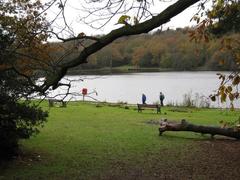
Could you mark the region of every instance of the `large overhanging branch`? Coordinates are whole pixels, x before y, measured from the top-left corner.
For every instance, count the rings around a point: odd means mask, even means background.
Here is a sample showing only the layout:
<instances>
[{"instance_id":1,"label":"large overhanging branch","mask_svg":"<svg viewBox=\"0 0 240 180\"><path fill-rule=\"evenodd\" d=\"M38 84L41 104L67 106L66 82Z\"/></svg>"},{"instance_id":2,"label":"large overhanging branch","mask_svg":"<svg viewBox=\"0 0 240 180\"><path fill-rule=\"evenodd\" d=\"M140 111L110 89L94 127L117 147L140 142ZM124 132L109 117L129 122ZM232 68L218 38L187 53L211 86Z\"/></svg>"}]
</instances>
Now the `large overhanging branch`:
<instances>
[{"instance_id":1,"label":"large overhanging branch","mask_svg":"<svg viewBox=\"0 0 240 180\"><path fill-rule=\"evenodd\" d=\"M108 34L102 37L96 42L83 49L77 58L73 59L72 60L62 64L61 65L58 70L57 73L53 79L52 77L51 83L49 83L45 84L45 88L52 86L53 88L54 89L58 87L58 83L61 79L67 72L68 69L72 68L84 63L87 63L87 58L112 42L117 39L124 36L135 35L143 33L147 33L152 30L166 23L172 19L170 18L172 18L182 12L186 9L200 0L180 0L175 3L167 8L158 15L153 17L150 19L142 23L137 24L132 26L131 25L127 25L121 28L112 31Z\"/></svg>"}]
</instances>

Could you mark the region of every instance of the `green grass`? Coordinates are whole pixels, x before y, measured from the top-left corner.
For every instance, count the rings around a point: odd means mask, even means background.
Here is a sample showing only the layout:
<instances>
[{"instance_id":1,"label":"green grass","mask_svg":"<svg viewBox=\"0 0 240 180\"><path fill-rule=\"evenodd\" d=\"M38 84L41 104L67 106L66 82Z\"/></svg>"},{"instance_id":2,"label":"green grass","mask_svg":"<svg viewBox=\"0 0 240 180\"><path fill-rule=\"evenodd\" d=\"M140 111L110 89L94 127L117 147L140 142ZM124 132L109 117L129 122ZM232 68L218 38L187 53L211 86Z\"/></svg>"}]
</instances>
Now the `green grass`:
<instances>
[{"instance_id":1,"label":"green grass","mask_svg":"<svg viewBox=\"0 0 240 180\"><path fill-rule=\"evenodd\" d=\"M152 67L138 67L131 65L122 65L124 66L110 67L105 67L94 69L81 69L80 71L76 69L69 72L69 74L103 74L107 74L111 73L115 74L124 73L143 72L165 72L172 71L174 70L170 68Z\"/></svg>"},{"instance_id":2,"label":"green grass","mask_svg":"<svg viewBox=\"0 0 240 180\"><path fill-rule=\"evenodd\" d=\"M55 107L50 109L48 121L45 125L40 134L30 139L21 142L22 148L25 156L17 159L4 165L5 167L0 170L0 179L78 179L96 179L96 177L101 177L116 165L120 166L123 162L126 167L142 166L146 166L146 160L152 159L161 152L172 152L172 156L168 157L162 156L161 159L166 164L174 164L175 159L181 159L187 151L188 155L195 152L198 147L193 145L193 142L204 139L209 138L208 136L202 136L196 133L184 132L165 132L162 137L158 137L158 126L154 125L146 124L146 121L153 120L158 120L162 118L166 118L170 120L180 120L184 118L191 122L196 124L215 125L221 120L235 121L239 116L240 111L231 112L226 110L208 109L186 109L178 111L171 111L171 107L164 107L161 114L156 114L155 110L145 110L139 114L134 107L127 109L119 107L111 107L107 106L97 107L93 104L72 102L65 108L59 108Z\"/></svg>"}]
</instances>

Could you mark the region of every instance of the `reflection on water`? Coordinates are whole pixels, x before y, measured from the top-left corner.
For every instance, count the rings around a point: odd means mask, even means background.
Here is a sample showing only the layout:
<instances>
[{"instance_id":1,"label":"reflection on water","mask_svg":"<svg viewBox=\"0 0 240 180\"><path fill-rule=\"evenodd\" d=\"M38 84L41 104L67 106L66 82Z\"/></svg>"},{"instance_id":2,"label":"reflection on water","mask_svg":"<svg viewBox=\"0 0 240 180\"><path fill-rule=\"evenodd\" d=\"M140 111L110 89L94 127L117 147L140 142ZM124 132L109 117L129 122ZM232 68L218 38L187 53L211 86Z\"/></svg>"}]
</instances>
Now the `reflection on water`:
<instances>
[{"instance_id":1,"label":"reflection on water","mask_svg":"<svg viewBox=\"0 0 240 180\"><path fill-rule=\"evenodd\" d=\"M154 103L159 102L159 91L163 92L165 96L165 103L171 103L178 104L183 102L183 98L184 94L191 92L194 98L196 92L198 95L208 97L212 92L218 88L219 81L216 72L159 72L155 73L138 73L118 75L90 76L67 76L68 79L83 79L83 81L78 80L73 82L72 85L71 92L75 92L80 93L83 88L87 88L89 93L95 90L98 94L94 93L90 96L100 101L115 102L126 102L132 104L141 103L141 96L143 92L147 97L147 103ZM59 89L54 92L54 94L63 92L63 89ZM214 103L211 102L211 106L219 106L218 102ZM80 100L83 98L79 96L72 100ZM93 100L86 97L85 100ZM229 105L229 103L225 103L223 106Z\"/></svg>"}]
</instances>

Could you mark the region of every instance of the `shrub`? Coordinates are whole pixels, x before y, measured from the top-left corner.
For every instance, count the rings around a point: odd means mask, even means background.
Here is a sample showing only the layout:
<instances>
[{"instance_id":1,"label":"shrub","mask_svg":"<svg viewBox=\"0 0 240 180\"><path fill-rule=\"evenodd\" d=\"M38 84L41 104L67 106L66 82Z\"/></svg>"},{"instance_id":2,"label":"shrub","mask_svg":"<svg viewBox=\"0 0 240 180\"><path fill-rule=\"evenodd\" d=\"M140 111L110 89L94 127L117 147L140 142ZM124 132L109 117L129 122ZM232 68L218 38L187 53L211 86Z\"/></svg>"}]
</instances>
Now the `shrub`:
<instances>
[{"instance_id":1,"label":"shrub","mask_svg":"<svg viewBox=\"0 0 240 180\"><path fill-rule=\"evenodd\" d=\"M10 157L17 154L18 148L18 143L19 139L26 139L33 135L38 133L39 131L38 127L43 125L46 120L48 114L37 107L33 105L29 105L28 103L24 102L18 102L10 96L1 93L0 98L1 103L0 106L0 142L1 146L0 151L0 158Z\"/></svg>"}]
</instances>

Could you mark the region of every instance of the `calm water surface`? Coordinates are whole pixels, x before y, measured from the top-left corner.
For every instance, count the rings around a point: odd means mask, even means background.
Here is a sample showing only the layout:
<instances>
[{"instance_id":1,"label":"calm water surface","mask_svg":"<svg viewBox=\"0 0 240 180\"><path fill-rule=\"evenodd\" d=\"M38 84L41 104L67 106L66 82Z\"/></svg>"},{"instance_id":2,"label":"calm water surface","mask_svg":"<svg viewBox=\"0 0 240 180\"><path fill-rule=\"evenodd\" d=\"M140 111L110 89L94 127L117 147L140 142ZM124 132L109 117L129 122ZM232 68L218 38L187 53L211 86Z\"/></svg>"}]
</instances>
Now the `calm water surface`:
<instances>
[{"instance_id":1,"label":"calm water surface","mask_svg":"<svg viewBox=\"0 0 240 180\"><path fill-rule=\"evenodd\" d=\"M132 104L141 103L141 96L143 92L147 97L147 103L154 103L159 102L159 91L163 92L165 96L165 103L179 103L183 102L183 96L187 93L191 93L194 98L197 92L201 96L207 97L216 90L220 82L216 74L218 72L158 72L156 73L135 73L131 74L111 75L97 76L93 75L87 76L67 76L68 79L74 80L83 79L83 81L74 81L70 92L75 92L80 93L82 88L87 88L89 92L97 91L97 95L94 93L90 96L100 101L115 102L126 102ZM63 92L63 89L59 89L54 92L54 94ZM75 100L81 100L82 98L80 95L72 99ZM219 103L211 103L211 106L219 107ZM94 100L86 96L85 96L85 100ZM222 105L225 106L229 105L229 103Z\"/></svg>"}]
</instances>

